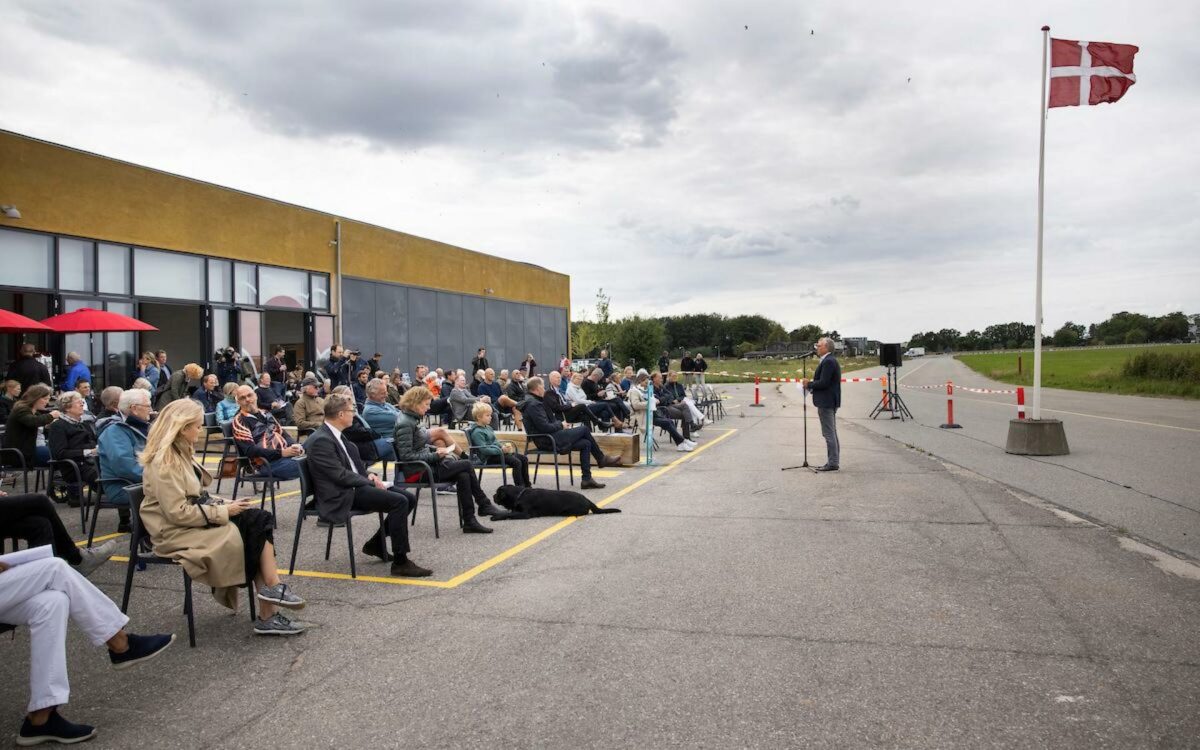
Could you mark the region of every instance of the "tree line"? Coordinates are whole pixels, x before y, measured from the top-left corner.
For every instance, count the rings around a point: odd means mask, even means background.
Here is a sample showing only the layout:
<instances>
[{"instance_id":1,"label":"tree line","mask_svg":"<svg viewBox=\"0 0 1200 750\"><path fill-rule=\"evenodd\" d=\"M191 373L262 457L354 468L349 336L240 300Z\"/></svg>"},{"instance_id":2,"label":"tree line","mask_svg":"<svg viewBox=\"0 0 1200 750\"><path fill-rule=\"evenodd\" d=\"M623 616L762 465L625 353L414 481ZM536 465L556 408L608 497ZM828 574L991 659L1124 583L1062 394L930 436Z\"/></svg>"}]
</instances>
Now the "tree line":
<instances>
[{"instance_id":1,"label":"tree line","mask_svg":"<svg viewBox=\"0 0 1200 750\"><path fill-rule=\"evenodd\" d=\"M597 294L593 313L584 312L571 325L571 354L576 358L597 356L601 349L608 348L614 359L620 362L637 362L641 366L656 362L664 349L677 359L684 352L702 352L706 357L729 356L742 356L748 352L762 350L773 344L788 342L800 346L814 343L819 337L826 335L839 340L838 331L827 331L812 323L788 330L778 322L761 315L726 316L714 313L706 313L653 317L631 316L618 320L611 317L609 311L610 299L601 288Z\"/></svg>"},{"instance_id":2,"label":"tree line","mask_svg":"<svg viewBox=\"0 0 1200 750\"><path fill-rule=\"evenodd\" d=\"M1123 311L1114 314L1103 322L1086 325L1069 321L1051 334L1042 336L1042 346L1068 347L1124 344L1165 343L1187 340L1189 333L1188 317L1179 311L1156 317ZM1033 347L1034 325L1018 322L989 325L983 331L971 330L964 334L952 328L913 334L908 343L908 347L923 347L930 351L973 351L1000 348L1013 349Z\"/></svg>"}]
</instances>

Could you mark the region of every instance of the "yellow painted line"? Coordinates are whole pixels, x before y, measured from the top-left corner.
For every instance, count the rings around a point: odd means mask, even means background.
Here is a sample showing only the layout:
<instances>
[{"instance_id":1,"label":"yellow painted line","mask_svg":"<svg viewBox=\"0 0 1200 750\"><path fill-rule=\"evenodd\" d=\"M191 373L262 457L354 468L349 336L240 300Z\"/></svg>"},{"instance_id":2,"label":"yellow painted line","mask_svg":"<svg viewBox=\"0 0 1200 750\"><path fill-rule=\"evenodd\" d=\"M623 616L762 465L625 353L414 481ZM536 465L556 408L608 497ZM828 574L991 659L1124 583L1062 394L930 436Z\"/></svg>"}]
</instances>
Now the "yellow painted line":
<instances>
[{"instance_id":1,"label":"yellow painted line","mask_svg":"<svg viewBox=\"0 0 1200 750\"><path fill-rule=\"evenodd\" d=\"M304 577L351 581L361 581L399 585L407 585L440 588L454 588L449 582L417 578L386 577L362 575L352 578L349 574L312 571L296 570L292 575L299 577ZM282 569L278 572L280 576L287 576L286 571Z\"/></svg>"},{"instance_id":2,"label":"yellow painted line","mask_svg":"<svg viewBox=\"0 0 1200 750\"><path fill-rule=\"evenodd\" d=\"M446 582L451 589L464 583L578 521L582 517L568 517L539 533L459 575ZM601 508L611 503L682 464L735 433L737 429L731 429L720 436L693 451L658 469L652 473L596 503Z\"/></svg>"}]
</instances>

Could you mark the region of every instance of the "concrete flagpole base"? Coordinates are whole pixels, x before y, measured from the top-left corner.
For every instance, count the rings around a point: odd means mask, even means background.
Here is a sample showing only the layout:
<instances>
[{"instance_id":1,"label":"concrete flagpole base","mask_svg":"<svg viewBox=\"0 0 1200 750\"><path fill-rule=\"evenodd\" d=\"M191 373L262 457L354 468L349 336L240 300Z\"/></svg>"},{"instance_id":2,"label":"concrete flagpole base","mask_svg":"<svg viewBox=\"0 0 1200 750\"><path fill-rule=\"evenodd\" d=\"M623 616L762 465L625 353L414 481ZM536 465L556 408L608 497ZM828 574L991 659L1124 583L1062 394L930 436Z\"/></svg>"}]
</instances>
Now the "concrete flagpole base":
<instances>
[{"instance_id":1,"label":"concrete flagpole base","mask_svg":"<svg viewBox=\"0 0 1200 750\"><path fill-rule=\"evenodd\" d=\"M1043 456L1068 455L1070 451L1062 421L1055 419L1029 420L1011 419L1005 449L1008 454Z\"/></svg>"}]
</instances>

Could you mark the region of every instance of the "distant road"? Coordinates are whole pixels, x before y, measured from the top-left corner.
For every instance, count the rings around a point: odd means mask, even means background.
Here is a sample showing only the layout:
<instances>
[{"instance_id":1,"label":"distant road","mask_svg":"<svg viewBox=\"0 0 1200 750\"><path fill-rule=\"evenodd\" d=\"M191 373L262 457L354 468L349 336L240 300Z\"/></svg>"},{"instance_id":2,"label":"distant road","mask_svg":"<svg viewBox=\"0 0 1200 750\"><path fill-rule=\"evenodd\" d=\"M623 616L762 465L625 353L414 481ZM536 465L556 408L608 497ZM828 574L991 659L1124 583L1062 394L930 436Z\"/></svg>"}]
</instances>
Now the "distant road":
<instances>
[{"instance_id":1,"label":"distant road","mask_svg":"<svg viewBox=\"0 0 1200 750\"><path fill-rule=\"evenodd\" d=\"M916 418L914 422L866 418L881 395L877 383L844 384L841 418L896 439L1108 525L1122 529L1154 545L1194 559L1200 559L1200 401L1042 389L1043 416L1063 419L1071 452L1068 456L1039 458L1011 456L1004 452L1009 420L1016 416L1014 395L959 393L955 396L955 420L963 430L939 430L946 417L944 388L925 390L901 387L901 395ZM900 372L901 386L944 384L949 378L958 386L1008 390L1016 387L993 381L947 355L937 355L906 361ZM882 368L854 372L855 376L880 376ZM793 386L784 386L784 393L796 401L800 394ZM845 456L843 462L853 462L857 457Z\"/></svg>"}]
</instances>

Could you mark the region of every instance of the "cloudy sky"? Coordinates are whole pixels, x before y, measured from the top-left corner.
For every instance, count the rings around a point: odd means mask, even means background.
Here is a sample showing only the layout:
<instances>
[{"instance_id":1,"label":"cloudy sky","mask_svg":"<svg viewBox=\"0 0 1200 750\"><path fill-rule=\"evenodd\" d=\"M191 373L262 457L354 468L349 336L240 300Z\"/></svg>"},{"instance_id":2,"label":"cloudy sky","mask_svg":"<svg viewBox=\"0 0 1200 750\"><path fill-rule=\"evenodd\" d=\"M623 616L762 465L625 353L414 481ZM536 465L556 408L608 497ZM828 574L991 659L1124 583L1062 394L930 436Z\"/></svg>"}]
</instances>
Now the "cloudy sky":
<instances>
[{"instance_id":1,"label":"cloudy sky","mask_svg":"<svg viewBox=\"0 0 1200 750\"><path fill-rule=\"evenodd\" d=\"M1188 30L1200 29L1200 4L1154 0L1045 3L883 2L524 2L520 0L209 2L1 0L0 127L571 274L574 316L591 305L598 286L610 294L615 314L762 313L793 327L810 321L846 334L900 341L915 331L949 326L963 330L1033 317L1039 81L1042 24L1063 38L1138 44L1137 83L1119 104L1051 110L1047 129L1046 326L1097 321L1118 310L1200 313L1200 47Z\"/></svg>"}]
</instances>

